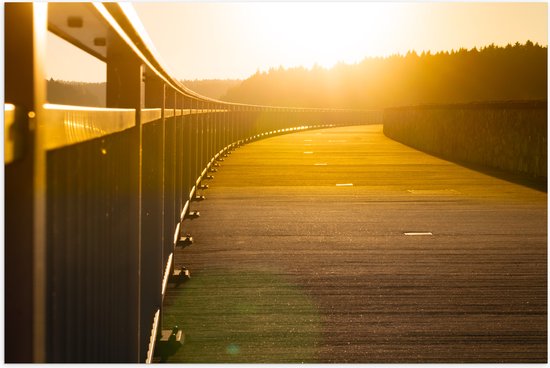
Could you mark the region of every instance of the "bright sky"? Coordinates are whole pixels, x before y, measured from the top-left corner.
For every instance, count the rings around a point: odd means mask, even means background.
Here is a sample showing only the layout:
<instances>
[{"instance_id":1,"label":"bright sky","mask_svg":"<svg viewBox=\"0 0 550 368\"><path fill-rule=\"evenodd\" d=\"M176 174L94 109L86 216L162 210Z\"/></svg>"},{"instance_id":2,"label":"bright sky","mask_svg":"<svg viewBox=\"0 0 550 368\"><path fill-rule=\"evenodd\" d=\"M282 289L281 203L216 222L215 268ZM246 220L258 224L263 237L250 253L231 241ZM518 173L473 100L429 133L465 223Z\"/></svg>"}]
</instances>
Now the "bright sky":
<instances>
[{"instance_id":1,"label":"bright sky","mask_svg":"<svg viewBox=\"0 0 550 368\"><path fill-rule=\"evenodd\" d=\"M405 54L408 50L435 51L484 46L493 43L501 45L529 40L544 45L548 44L548 9L546 3L459 3L335 2L281 2L197 3L183 2L157 3L134 3L135 8L165 64L176 77L182 79L247 78L258 70L265 71L272 67L312 66L316 63L327 68L340 61L351 63L357 62L368 56L385 56L396 53ZM73 77L60 77L61 73L71 75L77 64L80 70L88 70L85 76L80 73L78 80L104 80L105 67L88 56L82 59L64 58L68 63L62 63L59 59L47 67L48 74L56 79L77 80ZM57 52L64 44L52 36L49 47Z\"/></svg>"}]
</instances>

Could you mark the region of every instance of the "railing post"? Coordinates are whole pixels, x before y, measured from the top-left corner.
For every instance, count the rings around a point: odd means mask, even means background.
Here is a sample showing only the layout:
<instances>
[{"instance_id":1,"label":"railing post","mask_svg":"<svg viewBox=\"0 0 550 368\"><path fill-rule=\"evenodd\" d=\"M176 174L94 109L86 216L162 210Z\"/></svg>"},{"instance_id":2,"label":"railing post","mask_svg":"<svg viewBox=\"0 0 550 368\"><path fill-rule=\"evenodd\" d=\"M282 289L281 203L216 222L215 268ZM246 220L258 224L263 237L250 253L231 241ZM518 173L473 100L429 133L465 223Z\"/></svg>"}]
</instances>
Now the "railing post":
<instances>
[{"instance_id":1,"label":"railing post","mask_svg":"<svg viewBox=\"0 0 550 368\"><path fill-rule=\"evenodd\" d=\"M230 140L228 143L232 141L238 140L242 140L244 137L242 133L243 132L246 125L245 115L243 111L244 111L244 107L240 105L236 107L235 119L234 117L233 123L231 129L231 135Z\"/></svg>"},{"instance_id":2,"label":"railing post","mask_svg":"<svg viewBox=\"0 0 550 368\"><path fill-rule=\"evenodd\" d=\"M223 120L224 115L220 110L224 108L221 104L214 104L214 109L216 110L214 123L213 130L212 135L213 133L212 143L213 141L213 147L212 151L214 156L218 153L220 149L219 146L219 142L218 138L219 130L221 124Z\"/></svg>"},{"instance_id":3,"label":"railing post","mask_svg":"<svg viewBox=\"0 0 550 368\"><path fill-rule=\"evenodd\" d=\"M176 123L175 128L175 159L176 181L175 185L176 207L176 219L179 223L179 216L184 204L182 192L183 183L183 147L184 143L182 134L184 117L183 114L183 97L180 93L176 93L176 100L175 105L177 116L175 119Z\"/></svg>"},{"instance_id":4,"label":"railing post","mask_svg":"<svg viewBox=\"0 0 550 368\"><path fill-rule=\"evenodd\" d=\"M165 182L167 166L165 158L166 144L166 87L165 82L151 71L147 70L144 92L146 108L161 108L161 120L145 124L142 128L142 172L141 183L142 187L141 226L141 290L140 324L142 333L140 345L146 348L151 337L154 315L162 306L162 285L164 266L163 242L167 239L164 232L165 224L165 199L166 195ZM147 351L141 350L140 355L140 360L145 361L147 357ZM159 313L159 325L162 314Z\"/></svg>"},{"instance_id":5,"label":"railing post","mask_svg":"<svg viewBox=\"0 0 550 368\"><path fill-rule=\"evenodd\" d=\"M246 130L247 134L244 134L244 132L242 129L239 133L239 139L241 139L245 137L245 135L252 135L252 134L256 135L260 132L257 132L254 126L253 122L251 118L252 117L251 112L251 107L247 106L243 106L243 111L244 119L242 120L246 121L247 130L246 128Z\"/></svg>"},{"instance_id":6,"label":"railing post","mask_svg":"<svg viewBox=\"0 0 550 368\"><path fill-rule=\"evenodd\" d=\"M184 199L183 198L184 205L189 199L190 201L189 194L192 188L191 171L192 162L191 157L191 124L193 117L190 113L184 116L182 129L183 141L183 149L182 153L183 157L183 191ZM183 96L183 108L191 111L192 105L192 99L186 96Z\"/></svg>"},{"instance_id":7,"label":"railing post","mask_svg":"<svg viewBox=\"0 0 550 368\"><path fill-rule=\"evenodd\" d=\"M210 106L210 102L204 102L206 112L207 111L204 117L204 150L203 148L204 154L203 163L201 168L206 167L211 157L210 152L211 154L211 138L210 134L212 118L213 118Z\"/></svg>"},{"instance_id":8,"label":"railing post","mask_svg":"<svg viewBox=\"0 0 550 368\"><path fill-rule=\"evenodd\" d=\"M5 196L5 254L5 324L5 358L7 363L26 362L47 362L46 329L46 289L47 285L45 197L46 193L45 151L42 143L43 139L41 119L42 106L45 101L45 79L42 71L45 43L47 15L47 4L27 3L6 3L5 8L5 102L15 105L15 121L5 140L11 139L20 152L13 161L5 164L5 192L10 194Z\"/></svg>"},{"instance_id":9,"label":"railing post","mask_svg":"<svg viewBox=\"0 0 550 368\"><path fill-rule=\"evenodd\" d=\"M206 109L206 102L200 100L199 104L201 112L200 116L199 133L200 134L199 141L199 153L200 157L198 169L197 174L197 178L199 177L205 164L206 158L206 136L207 114L205 113Z\"/></svg>"},{"instance_id":10,"label":"railing post","mask_svg":"<svg viewBox=\"0 0 550 368\"><path fill-rule=\"evenodd\" d=\"M258 133L253 128L251 120L249 110L251 109L247 106L243 106L242 109L242 116L243 116L242 120L244 123L242 126L240 123L239 127L240 127L238 135L238 139L242 139L247 135L249 136L254 134L254 135Z\"/></svg>"},{"instance_id":11,"label":"railing post","mask_svg":"<svg viewBox=\"0 0 550 368\"><path fill-rule=\"evenodd\" d=\"M228 118L228 106L223 105L219 105L219 109L225 110L224 111L220 113L220 117L218 123L216 131L216 153L220 151L223 147L222 140L222 133L226 124L227 124Z\"/></svg>"},{"instance_id":12,"label":"railing post","mask_svg":"<svg viewBox=\"0 0 550 368\"><path fill-rule=\"evenodd\" d=\"M171 118L165 120L165 129L164 133L165 147L164 163L165 169L165 175L164 222L164 243L165 248L168 244L173 244L173 237L175 229L179 219L179 208L176 208L176 119L176 105L177 93L174 89L169 89L166 95L167 107L173 111ZM164 263L168 258L166 253L163 258Z\"/></svg>"},{"instance_id":13,"label":"railing post","mask_svg":"<svg viewBox=\"0 0 550 368\"><path fill-rule=\"evenodd\" d=\"M217 128L220 116L220 114L218 110L218 106L220 106L216 103L211 103L212 115L211 136L210 140L211 144L211 148L210 159L212 159L216 154L218 152L217 147Z\"/></svg>"},{"instance_id":14,"label":"railing post","mask_svg":"<svg viewBox=\"0 0 550 368\"><path fill-rule=\"evenodd\" d=\"M223 130L223 147L227 146L229 141L229 140L233 138L232 133L234 124L236 117L236 106L234 105L230 105L228 120L227 120Z\"/></svg>"},{"instance_id":15,"label":"railing post","mask_svg":"<svg viewBox=\"0 0 550 368\"><path fill-rule=\"evenodd\" d=\"M209 108L210 102L203 102L204 109L205 113L202 115L204 116L203 123L203 158L201 166L201 172L206 166L210 159L209 152L210 147L209 136L211 116L210 107Z\"/></svg>"},{"instance_id":16,"label":"railing post","mask_svg":"<svg viewBox=\"0 0 550 368\"><path fill-rule=\"evenodd\" d=\"M196 160L195 173L193 179L195 181L195 185L202 166L202 156L203 138L202 134L203 120L203 116L202 112L203 106L202 101L197 99L196 103L197 109L197 113L196 118L197 116L196 127L197 138L196 153Z\"/></svg>"},{"instance_id":17,"label":"railing post","mask_svg":"<svg viewBox=\"0 0 550 368\"><path fill-rule=\"evenodd\" d=\"M191 155L191 187L195 185L197 176L199 157L198 151L199 133L199 118L198 109L199 103L197 99L193 98L191 102L192 116L192 124L190 128L190 134L191 142L190 147Z\"/></svg>"},{"instance_id":18,"label":"railing post","mask_svg":"<svg viewBox=\"0 0 550 368\"><path fill-rule=\"evenodd\" d=\"M243 106L238 106L238 112L236 121L234 121L234 127L233 131L234 135L232 138L232 141L239 140L241 140L245 138L245 136L244 132L249 130L248 127L248 123L246 117L245 109L247 109Z\"/></svg>"},{"instance_id":19,"label":"railing post","mask_svg":"<svg viewBox=\"0 0 550 368\"><path fill-rule=\"evenodd\" d=\"M127 321L121 325L126 326L126 330L120 333L121 341L128 338L127 349L119 352L121 360L129 362L141 362L144 354L141 350L141 332L147 330L149 326L141 326L141 226L142 184L141 180L142 160L141 152L142 140L141 109L145 99L143 89L143 66L140 60L119 37L113 34L109 37L107 51L107 76L106 99L107 107L132 108L136 110L136 123L133 133L132 144L127 149L133 152L132 159L127 164L130 169L130 184L128 196L128 228L119 230L128 234L126 256L129 257L120 264L127 268L128 286L127 292L129 299L126 306L116 306L121 319Z\"/></svg>"}]
</instances>

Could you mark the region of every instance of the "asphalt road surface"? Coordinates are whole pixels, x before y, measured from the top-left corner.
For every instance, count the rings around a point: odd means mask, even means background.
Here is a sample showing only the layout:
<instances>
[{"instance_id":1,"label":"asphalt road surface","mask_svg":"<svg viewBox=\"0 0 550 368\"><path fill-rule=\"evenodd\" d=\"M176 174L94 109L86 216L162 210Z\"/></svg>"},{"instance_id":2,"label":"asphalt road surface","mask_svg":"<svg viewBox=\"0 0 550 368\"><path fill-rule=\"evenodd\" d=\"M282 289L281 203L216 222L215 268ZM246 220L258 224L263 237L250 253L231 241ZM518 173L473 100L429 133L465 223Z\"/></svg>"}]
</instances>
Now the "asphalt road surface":
<instances>
[{"instance_id":1,"label":"asphalt road surface","mask_svg":"<svg viewBox=\"0 0 550 368\"><path fill-rule=\"evenodd\" d=\"M170 287L165 299L164 329L178 324L186 333L186 342L167 362L246 363L320 363L547 362L547 193L462 167L415 150L384 137L380 125L307 131L267 139L238 148L224 161L204 194L208 200L193 203L192 210L199 210L202 217L184 222L184 228L192 233L196 243L175 253L176 266L185 265L191 270L192 279L176 287Z\"/></svg>"}]
</instances>

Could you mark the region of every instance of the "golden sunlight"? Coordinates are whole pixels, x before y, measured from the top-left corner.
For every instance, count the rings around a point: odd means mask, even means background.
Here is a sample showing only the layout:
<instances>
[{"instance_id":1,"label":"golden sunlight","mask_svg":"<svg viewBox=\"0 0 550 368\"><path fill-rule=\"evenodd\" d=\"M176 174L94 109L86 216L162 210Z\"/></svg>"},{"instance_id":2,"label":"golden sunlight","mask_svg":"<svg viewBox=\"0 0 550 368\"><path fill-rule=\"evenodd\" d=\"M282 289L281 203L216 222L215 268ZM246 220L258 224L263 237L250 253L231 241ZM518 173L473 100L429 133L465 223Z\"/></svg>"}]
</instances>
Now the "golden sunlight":
<instances>
[{"instance_id":1,"label":"golden sunlight","mask_svg":"<svg viewBox=\"0 0 550 368\"><path fill-rule=\"evenodd\" d=\"M247 78L257 70L265 71L271 68L321 65L328 68L338 62L351 63L361 61L366 57L405 54L410 50L435 52L487 46L492 43L502 46L511 43L531 41L543 45L547 45L547 3L432 3L370 2L246 2L237 3L135 3L135 8L157 49L175 73L182 79Z\"/></svg>"},{"instance_id":2,"label":"golden sunlight","mask_svg":"<svg viewBox=\"0 0 550 368\"><path fill-rule=\"evenodd\" d=\"M4 135L5 361L9 363L252 363L256 364L505 363L544 363L548 362L548 5L544 3L401 2L232 2L33 2L7 2L4 7Z\"/></svg>"},{"instance_id":3,"label":"golden sunlight","mask_svg":"<svg viewBox=\"0 0 550 368\"><path fill-rule=\"evenodd\" d=\"M386 3L316 3L314 7L310 2L295 4L260 4L248 7L254 10L248 14L254 23L254 28L258 30L256 37L276 41L270 44L274 53L286 54L290 59L289 64L299 65L310 67L315 64L329 68L339 61L352 62L359 61L365 57L390 54L394 43L402 29L407 27L407 19L405 15L410 7L406 4Z\"/></svg>"}]
</instances>

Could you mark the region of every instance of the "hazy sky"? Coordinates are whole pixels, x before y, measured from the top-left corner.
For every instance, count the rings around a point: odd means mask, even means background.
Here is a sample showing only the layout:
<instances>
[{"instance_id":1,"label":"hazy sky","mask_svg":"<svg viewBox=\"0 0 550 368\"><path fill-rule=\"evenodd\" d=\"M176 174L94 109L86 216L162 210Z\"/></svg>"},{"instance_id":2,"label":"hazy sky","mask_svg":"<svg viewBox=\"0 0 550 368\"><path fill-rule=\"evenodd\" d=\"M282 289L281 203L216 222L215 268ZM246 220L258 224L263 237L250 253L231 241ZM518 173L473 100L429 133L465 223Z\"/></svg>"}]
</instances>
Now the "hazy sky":
<instances>
[{"instance_id":1,"label":"hazy sky","mask_svg":"<svg viewBox=\"0 0 550 368\"><path fill-rule=\"evenodd\" d=\"M368 56L383 56L415 50L419 52L426 50L436 51L483 46L493 43L500 45L531 40L547 46L547 3L466 3L326 2L283 2L197 3L183 2L157 3L134 3L135 8L166 66L179 79L246 78L259 70L267 70L271 67L311 66L316 63L322 66L329 67L340 61L348 63L357 62ZM47 72L56 79L104 80L105 66L87 55L83 58L63 48L63 42L51 35L49 47L56 55L67 55L64 60L48 63Z\"/></svg>"}]
</instances>

